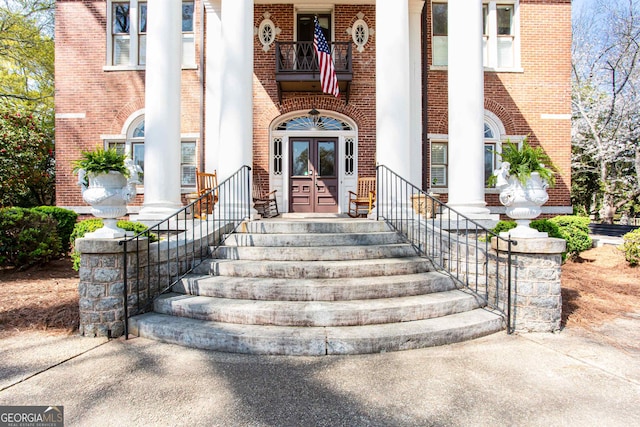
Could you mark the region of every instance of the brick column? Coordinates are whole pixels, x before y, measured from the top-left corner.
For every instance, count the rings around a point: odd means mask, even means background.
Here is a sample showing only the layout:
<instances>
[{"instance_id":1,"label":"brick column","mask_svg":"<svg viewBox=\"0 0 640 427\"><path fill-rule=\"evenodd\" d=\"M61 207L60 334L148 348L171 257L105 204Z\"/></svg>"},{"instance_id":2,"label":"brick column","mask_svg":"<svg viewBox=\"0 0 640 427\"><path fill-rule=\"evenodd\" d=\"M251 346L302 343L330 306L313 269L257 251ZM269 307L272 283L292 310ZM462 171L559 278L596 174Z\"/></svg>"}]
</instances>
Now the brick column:
<instances>
[{"instance_id":1,"label":"brick column","mask_svg":"<svg viewBox=\"0 0 640 427\"><path fill-rule=\"evenodd\" d=\"M566 249L566 241L562 239L552 238L517 239L517 245L512 245L512 323L516 331L527 332L553 332L560 329L562 309L561 288L561 274L562 254ZM506 256L506 246L505 242L500 241L500 256ZM500 281L506 284L506 277L501 273ZM497 239L493 238L491 247L496 248Z\"/></svg>"},{"instance_id":2,"label":"brick column","mask_svg":"<svg viewBox=\"0 0 640 427\"><path fill-rule=\"evenodd\" d=\"M81 253L79 293L80 322L79 329L81 335L90 337L101 336L118 337L124 335L124 271L123 258L124 246L118 244L118 239L93 239L83 238L76 240L76 249ZM142 252L137 260L145 264L147 259L146 244L139 246ZM136 253L131 252L128 256L132 262L136 256ZM129 274L134 278L137 272L132 270Z\"/></svg>"}]
</instances>

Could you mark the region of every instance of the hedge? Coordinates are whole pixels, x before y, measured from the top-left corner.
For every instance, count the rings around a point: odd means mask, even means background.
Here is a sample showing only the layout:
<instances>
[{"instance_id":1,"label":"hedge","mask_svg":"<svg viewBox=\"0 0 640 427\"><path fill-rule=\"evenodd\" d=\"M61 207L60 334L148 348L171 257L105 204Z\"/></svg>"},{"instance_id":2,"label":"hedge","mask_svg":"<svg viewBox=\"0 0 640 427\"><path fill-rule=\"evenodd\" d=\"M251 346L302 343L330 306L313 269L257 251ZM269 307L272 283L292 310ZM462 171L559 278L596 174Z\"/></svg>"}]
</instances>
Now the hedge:
<instances>
[{"instance_id":1,"label":"hedge","mask_svg":"<svg viewBox=\"0 0 640 427\"><path fill-rule=\"evenodd\" d=\"M640 228L625 234L623 237L624 242L623 247L625 254L625 258L629 263L630 265L635 266L640 263Z\"/></svg>"},{"instance_id":2,"label":"hedge","mask_svg":"<svg viewBox=\"0 0 640 427\"><path fill-rule=\"evenodd\" d=\"M59 256L62 248L60 238L57 232L58 222L50 216L37 210L13 207L9 208L0 208L0 266L12 266L20 268L25 268L41 262L45 263Z\"/></svg>"},{"instance_id":3,"label":"hedge","mask_svg":"<svg viewBox=\"0 0 640 427\"><path fill-rule=\"evenodd\" d=\"M83 237L87 233L93 232L103 227L103 219L88 219L76 223L72 233L71 234L71 241L75 244L75 240ZM148 227L144 224L137 222L123 220L117 221L117 226L127 231L131 231L136 234L144 232ZM80 253L74 250L71 254L74 270L78 271L80 266ZM151 234L147 236L151 242L157 241L157 235Z\"/></svg>"},{"instance_id":4,"label":"hedge","mask_svg":"<svg viewBox=\"0 0 640 427\"><path fill-rule=\"evenodd\" d=\"M70 238L77 220L78 215L74 211L54 206L39 206L32 209L46 214L57 221L57 232L61 242L61 255L65 255L68 254L71 248L71 242Z\"/></svg>"}]
</instances>

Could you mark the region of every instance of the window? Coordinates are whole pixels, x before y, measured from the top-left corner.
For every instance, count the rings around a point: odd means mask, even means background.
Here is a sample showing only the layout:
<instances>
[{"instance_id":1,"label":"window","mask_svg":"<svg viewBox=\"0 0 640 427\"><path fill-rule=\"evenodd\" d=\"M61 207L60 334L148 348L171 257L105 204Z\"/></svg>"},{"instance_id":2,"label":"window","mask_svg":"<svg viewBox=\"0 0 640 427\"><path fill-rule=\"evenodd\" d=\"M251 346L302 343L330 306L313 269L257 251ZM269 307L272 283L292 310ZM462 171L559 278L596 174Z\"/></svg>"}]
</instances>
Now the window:
<instances>
[{"instance_id":1,"label":"window","mask_svg":"<svg viewBox=\"0 0 640 427\"><path fill-rule=\"evenodd\" d=\"M126 135L121 138L113 137L109 137L105 138L105 144L106 148L115 148L120 154L126 154L131 157L135 165L138 165L144 173L144 145L145 127L144 116L141 115L132 121L128 127ZM197 145L195 140L183 140L181 143L181 187L191 188L196 186ZM142 183L144 179L142 173L141 178Z\"/></svg>"},{"instance_id":2,"label":"window","mask_svg":"<svg viewBox=\"0 0 640 427\"><path fill-rule=\"evenodd\" d=\"M517 13L519 4L517 0L504 0L502 1L485 1L483 5L483 63L486 68L497 69L498 70L519 68L518 33L518 18ZM432 66L446 66L448 62L447 55L448 50L447 3L443 2L438 3L434 2L432 6Z\"/></svg>"},{"instance_id":3,"label":"window","mask_svg":"<svg viewBox=\"0 0 640 427\"><path fill-rule=\"evenodd\" d=\"M448 163L448 144L445 142L432 142L431 147L431 169L430 178L432 187L447 187Z\"/></svg>"},{"instance_id":4,"label":"window","mask_svg":"<svg viewBox=\"0 0 640 427\"><path fill-rule=\"evenodd\" d=\"M500 167L499 155L502 150L502 144L506 141L519 142L524 138L519 136L507 136L505 129L499 118L494 114L489 111L485 110L484 135L484 180L486 187L486 182L496 169ZM448 186L448 139L447 135L439 134L429 136L431 140L431 157L430 176L432 188L442 188Z\"/></svg>"},{"instance_id":5,"label":"window","mask_svg":"<svg viewBox=\"0 0 640 427\"><path fill-rule=\"evenodd\" d=\"M107 44L107 65L121 68L130 67L143 67L146 63L147 29L147 2L140 0L121 1L117 0L109 0L107 21L109 26L109 36ZM195 67L194 5L194 1L183 1L182 6L182 64L186 67Z\"/></svg>"},{"instance_id":6,"label":"window","mask_svg":"<svg viewBox=\"0 0 640 427\"><path fill-rule=\"evenodd\" d=\"M447 3L432 3L432 20L433 36L432 40L433 48L433 65L440 66L446 66L448 62L447 56L448 54L448 7Z\"/></svg>"}]
</instances>

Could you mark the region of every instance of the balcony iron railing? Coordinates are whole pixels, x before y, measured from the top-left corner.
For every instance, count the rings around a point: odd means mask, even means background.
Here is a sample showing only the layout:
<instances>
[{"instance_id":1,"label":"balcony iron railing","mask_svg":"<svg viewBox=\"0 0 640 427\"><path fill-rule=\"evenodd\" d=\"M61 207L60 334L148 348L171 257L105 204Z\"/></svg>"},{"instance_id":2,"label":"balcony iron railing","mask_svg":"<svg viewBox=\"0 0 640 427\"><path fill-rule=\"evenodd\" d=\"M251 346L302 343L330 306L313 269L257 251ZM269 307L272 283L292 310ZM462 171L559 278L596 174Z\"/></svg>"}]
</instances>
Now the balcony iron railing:
<instances>
[{"instance_id":1,"label":"balcony iron railing","mask_svg":"<svg viewBox=\"0 0 640 427\"><path fill-rule=\"evenodd\" d=\"M276 42L276 80L278 84L278 95L281 103L282 92L300 91L311 92L320 91L319 78L320 71L317 56L312 42ZM332 42L331 47L332 57L341 92L345 94L346 102L348 102L349 90L353 75L352 62L352 47L350 42Z\"/></svg>"}]
</instances>

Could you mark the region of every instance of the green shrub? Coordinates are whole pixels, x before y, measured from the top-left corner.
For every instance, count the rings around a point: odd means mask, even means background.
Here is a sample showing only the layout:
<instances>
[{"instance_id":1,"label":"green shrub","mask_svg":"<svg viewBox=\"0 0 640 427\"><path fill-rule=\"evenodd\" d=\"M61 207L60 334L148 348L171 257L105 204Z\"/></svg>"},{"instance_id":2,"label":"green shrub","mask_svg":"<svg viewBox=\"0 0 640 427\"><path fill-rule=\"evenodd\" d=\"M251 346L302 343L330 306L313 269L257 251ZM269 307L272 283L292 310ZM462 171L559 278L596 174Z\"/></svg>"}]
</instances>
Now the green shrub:
<instances>
[{"instance_id":1,"label":"green shrub","mask_svg":"<svg viewBox=\"0 0 640 427\"><path fill-rule=\"evenodd\" d=\"M61 246L60 239L56 231L57 223L53 218L41 212L33 210L14 207L15 208L0 208L0 265L22 268L30 266L40 262L47 262L61 253Z\"/></svg>"},{"instance_id":2,"label":"green shrub","mask_svg":"<svg viewBox=\"0 0 640 427\"><path fill-rule=\"evenodd\" d=\"M635 266L640 263L640 228L625 234L623 237L624 242L623 247L625 254L625 258L629 263L630 265Z\"/></svg>"},{"instance_id":3,"label":"green shrub","mask_svg":"<svg viewBox=\"0 0 640 427\"><path fill-rule=\"evenodd\" d=\"M506 220L500 220L492 230L494 233L499 234L499 233L508 231L516 227L517 225L515 221Z\"/></svg>"},{"instance_id":4,"label":"green shrub","mask_svg":"<svg viewBox=\"0 0 640 427\"><path fill-rule=\"evenodd\" d=\"M591 237L589 235L589 224L590 220L588 217L574 216L558 216L548 220L557 225L560 231L562 238L567 241L567 252L571 257L575 257L581 252L592 248L593 244Z\"/></svg>"},{"instance_id":5,"label":"green shrub","mask_svg":"<svg viewBox=\"0 0 640 427\"><path fill-rule=\"evenodd\" d=\"M553 223L546 219L540 219L531 221L530 227L538 231L543 232L547 232L550 237L562 238L561 233L557 225ZM497 234L514 229L517 225L515 221L503 221L498 222L492 231Z\"/></svg>"},{"instance_id":6,"label":"green shrub","mask_svg":"<svg viewBox=\"0 0 640 427\"><path fill-rule=\"evenodd\" d=\"M72 233L71 234L71 242L75 244L75 240L84 237L84 235L102 228L104 222L100 219L96 218L94 219L88 219L76 223ZM117 221L117 226L127 231L131 231L136 234L144 232L148 227L144 224L136 222L124 220ZM74 250L71 254L71 258L73 262L73 266L74 270L78 271L80 266L80 253ZM152 243L158 240L156 234L147 234L147 236Z\"/></svg>"},{"instance_id":7,"label":"green shrub","mask_svg":"<svg viewBox=\"0 0 640 427\"><path fill-rule=\"evenodd\" d=\"M68 254L71 248L71 242L70 238L77 220L78 215L74 211L54 206L41 206L33 208L33 209L46 214L57 221L57 232L61 242L61 254L64 255Z\"/></svg>"},{"instance_id":8,"label":"green shrub","mask_svg":"<svg viewBox=\"0 0 640 427\"><path fill-rule=\"evenodd\" d=\"M564 238L559 228L555 223L550 220L546 219L535 220L531 221L530 226L538 231L547 233L549 237L556 238Z\"/></svg>"}]
</instances>

